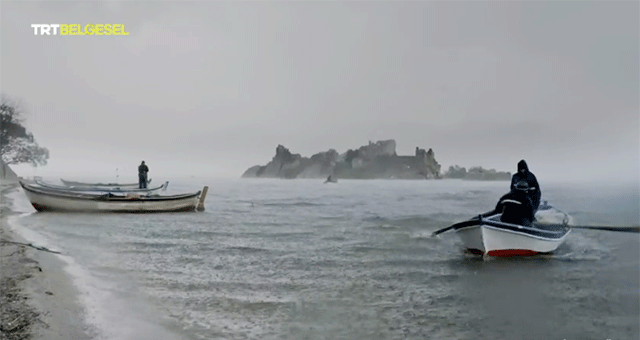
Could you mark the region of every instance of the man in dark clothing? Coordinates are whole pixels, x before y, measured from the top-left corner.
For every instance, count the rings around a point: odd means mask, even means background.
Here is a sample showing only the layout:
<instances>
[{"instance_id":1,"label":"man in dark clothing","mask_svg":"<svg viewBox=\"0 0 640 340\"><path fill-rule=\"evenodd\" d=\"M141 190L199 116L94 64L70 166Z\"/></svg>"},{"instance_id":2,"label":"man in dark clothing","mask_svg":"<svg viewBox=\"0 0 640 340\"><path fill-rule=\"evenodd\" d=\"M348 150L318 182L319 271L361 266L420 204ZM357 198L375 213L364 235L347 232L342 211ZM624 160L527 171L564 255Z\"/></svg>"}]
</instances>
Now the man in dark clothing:
<instances>
[{"instance_id":1,"label":"man in dark clothing","mask_svg":"<svg viewBox=\"0 0 640 340\"><path fill-rule=\"evenodd\" d=\"M139 187L140 189L147 188L147 174L149 170L149 169L145 163L145 161L142 161L138 168L139 176Z\"/></svg>"},{"instance_id":2,"label":"man in dark clothing","mask_svg":"<svg viewBox=\"0 0 640 340\"><path fill-rule=\"evenodd\" d=\"M511 191L500 199L494 210L482 215L485 217L498 213L502 214L501 220L504 222L524 225L528 225L535 220L535 214L539 206L541 198L541 191L536 176L529 171L525 160L521 160L518 164L518 172L513 175L510 187Z\"/></svg>"},{"instance_id":3,"label":"man in dark clothing","mask_svg":"<svg viewBox=\"0 0 640 340\"><path fill-rule=\"evenodd\" d=\"M515 183L513 190L501 198L494 211L498 213L502 213L501 220L502 222L529 226L535 220L535 210L533 207L533 202L526 191L530 188L525 180Z\"/></svg>"},{"instance_id":4,"label":"man in dark clothing","mask_svg":"<svg viewBox=\"0 0 640 340\"><path fill-rule=\"evenodd\" d=\"M541 192L539 184L536 177L533 173L529 171L527 164L525 160L521 160L518 164L518 172L512 176L511 187L511 192L516 191L516 184L523 181L527 183L528 187L527 194L531 200L534 213L536 212L540 204L541 196Z\"/></svg>"}]
</instances>

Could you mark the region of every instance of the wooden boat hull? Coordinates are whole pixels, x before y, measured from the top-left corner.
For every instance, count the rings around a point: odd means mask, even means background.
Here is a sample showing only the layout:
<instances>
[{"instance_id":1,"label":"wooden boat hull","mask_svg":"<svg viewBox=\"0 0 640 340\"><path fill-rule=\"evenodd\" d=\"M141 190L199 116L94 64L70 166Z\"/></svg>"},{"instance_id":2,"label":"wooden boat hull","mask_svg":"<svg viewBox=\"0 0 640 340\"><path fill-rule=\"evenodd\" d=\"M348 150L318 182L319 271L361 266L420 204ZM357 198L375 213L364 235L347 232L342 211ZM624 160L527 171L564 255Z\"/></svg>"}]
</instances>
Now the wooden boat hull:
<instances>
[{"instance_id":1,"label":"wooden boat hull","mask_svg":"<svg viewBox=\"0 0 640 340\"><path fill-rule=\"evenodd\" d=\"M91 194L72 192L56 191L39 188L20 182L28 199L34 208L38 211L81 212L116 212L141 213L164 212L193 211L198 207L199 201L203 201L204 197L201 197L202 191L186 194L167 196L146 196L131 194L127 195L99 194Z\"/></svg>"},{"instance_id":2,"label":"wooden boat hull","mask_svg":"<svg viewBox=\"0 0 640 340\"><path fill-rule=\"evenodd\" d=\"M488 256L528 256L553 252L563 243L571 230L565 213L560 223L548 224L543 224L536 222L531 226L524 226L500 222L500 213L486 218L486 221L490 221L492 225L486 224L475 225L458 229L456 232L467 250L473 253ZM551 207L544 207L540 213L540 218L546 221L555 221L562 216L553 211ZM538 221L538 213L535 217Z\"/></svg>"},{"instance_id":3,"label":"wooden boat hull","mask_svg":"<svg viewBox=\"0 0 640 340\"><path fill-rule=\"evenodd\" d=\"M138 188L140 183L90 183L73 181L69 181L62 179L60 179L63 184L67 186L84 187L107 187ZM152 179L147 180L147 184L150 184Z\"/></svg>"},{"instance_id":4,"label":"wooden boat hull","mask_svg":"<svg viewBox=\"0 0 640 340\"><path fill-rule=\"evenodd\" d=\"M553 237L535 236L530 233L524 231L520 232L512 230L506 230L503 228L486 225L481 225L461 229L457 232L465 247L472 253L490 256L528 256L553 252L563 243L570 232L570 228L559 237Z\"/></svg>"}]
</instances>

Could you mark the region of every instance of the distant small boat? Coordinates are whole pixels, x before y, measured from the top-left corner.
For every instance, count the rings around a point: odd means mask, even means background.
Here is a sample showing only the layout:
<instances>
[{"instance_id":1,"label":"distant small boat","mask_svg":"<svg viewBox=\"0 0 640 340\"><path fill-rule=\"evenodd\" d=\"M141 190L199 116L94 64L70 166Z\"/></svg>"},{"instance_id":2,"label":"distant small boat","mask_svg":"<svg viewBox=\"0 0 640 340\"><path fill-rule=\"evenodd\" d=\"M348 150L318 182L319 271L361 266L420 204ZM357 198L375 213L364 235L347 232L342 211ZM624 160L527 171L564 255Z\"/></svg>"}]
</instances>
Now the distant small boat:
<instances>
[{"instance_id":1,"label":"distant small boat","mask_svg":"<svg viewBox=\"0 0 640 340\"><path fill-rule=\"evenodd\" d=\"M330 175L324 183L337 183L337 179L334 178Z\"/></svg>"},{"instance_id":2,"label":"distant small boat","mask_svg":"<svg viewBox=\"0 0 640 340\"><path fill-rule=\"evenodd\" d=\"M169 182L168 181L158 187L141 189L137 187L128 187L112 186L108 187L90 186L64 186L56 185L44 182L37 178L34 179L34 183L41 187L46 189L67 191L84 192L103 192L126 193L142 193L149 194L156 193L160 191L166 191Z\"/></svg>"},{"instance_id":3,"label":"distant small boat","mask_svg":"<svg viewBox=\"0 0 640 340\"><path fill-rule=\"evenodd\" d=\"M124 194L115 194L111 193L101 194L47 189L19 181L32 206L38 211L81 212L99 213L104 212L140 213L194 211L204 211L204 202L208 189L206 185L201 192L162 196L158 195L143 195L132 193Z\"/></svg>"},{"instance_id":4,"label":"distant small boat","mask_svg":"<svg viewBox=\"0 0 640 340\"><path fill-rule=\"evenodd\" d=\"M61 178L61 181L64 185L69 186L82 187L80 186L87 187L109 187L113 186L118 187L139 187L139 183L91 183L72 181L65 180ZM152 179L147 180L147 184L150 184Z\"/></svg>"}]
</instances>

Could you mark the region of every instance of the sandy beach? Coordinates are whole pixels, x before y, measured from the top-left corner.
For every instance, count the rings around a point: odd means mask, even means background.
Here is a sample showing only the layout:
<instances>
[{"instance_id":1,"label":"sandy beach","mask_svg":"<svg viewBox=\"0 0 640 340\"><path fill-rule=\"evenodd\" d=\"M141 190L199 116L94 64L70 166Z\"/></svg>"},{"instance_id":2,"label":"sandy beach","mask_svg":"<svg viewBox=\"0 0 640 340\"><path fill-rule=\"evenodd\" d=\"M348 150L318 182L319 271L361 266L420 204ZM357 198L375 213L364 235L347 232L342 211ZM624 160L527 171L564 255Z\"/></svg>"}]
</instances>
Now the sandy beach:
<instances>
[{"instance_id":1,"label":"sandy beach","mask_svg":"<svg viewBox=\"0 0 640 340\"><path fill-rule=\"evenodd\" d=\"M79 293L64 269L65 263L55 251L30 244L13 231L7 218L17 213L11 210L11 200L6 194L20 190L18 185L10 184L0 186L0 340L37 339L65 340L72 339L93 339L91 329L85 325L84 317L85 313L78 299Z\"/></svg>"}]
</instances>

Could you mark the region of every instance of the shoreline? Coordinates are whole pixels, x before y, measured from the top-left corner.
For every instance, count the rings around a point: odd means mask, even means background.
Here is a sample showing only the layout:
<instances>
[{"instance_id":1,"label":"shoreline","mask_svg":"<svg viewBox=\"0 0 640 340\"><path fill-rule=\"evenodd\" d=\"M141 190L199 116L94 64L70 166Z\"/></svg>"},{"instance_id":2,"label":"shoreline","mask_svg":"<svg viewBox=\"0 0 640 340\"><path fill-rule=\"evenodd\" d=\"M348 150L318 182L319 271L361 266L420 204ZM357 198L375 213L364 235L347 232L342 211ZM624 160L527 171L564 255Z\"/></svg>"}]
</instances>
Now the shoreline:
<instances>
[{"instance_id":1,"label":"shoreline","mask_svg":"<svg viewBox=\"0 0 640 340\"><path fill-rule=\"evenodd\" d=\"M13 230L8 218L20 214L12 210L12 199L6 196L20 189L18 184L1 184L0 190L0 340L44 339L59 340L88 340L93 338L91 329L85 322L86 311L82 306L79 299L80 294L65 269L67 264L58 255L43 248L37 249Z\"/></svg>"}]
</instances>

